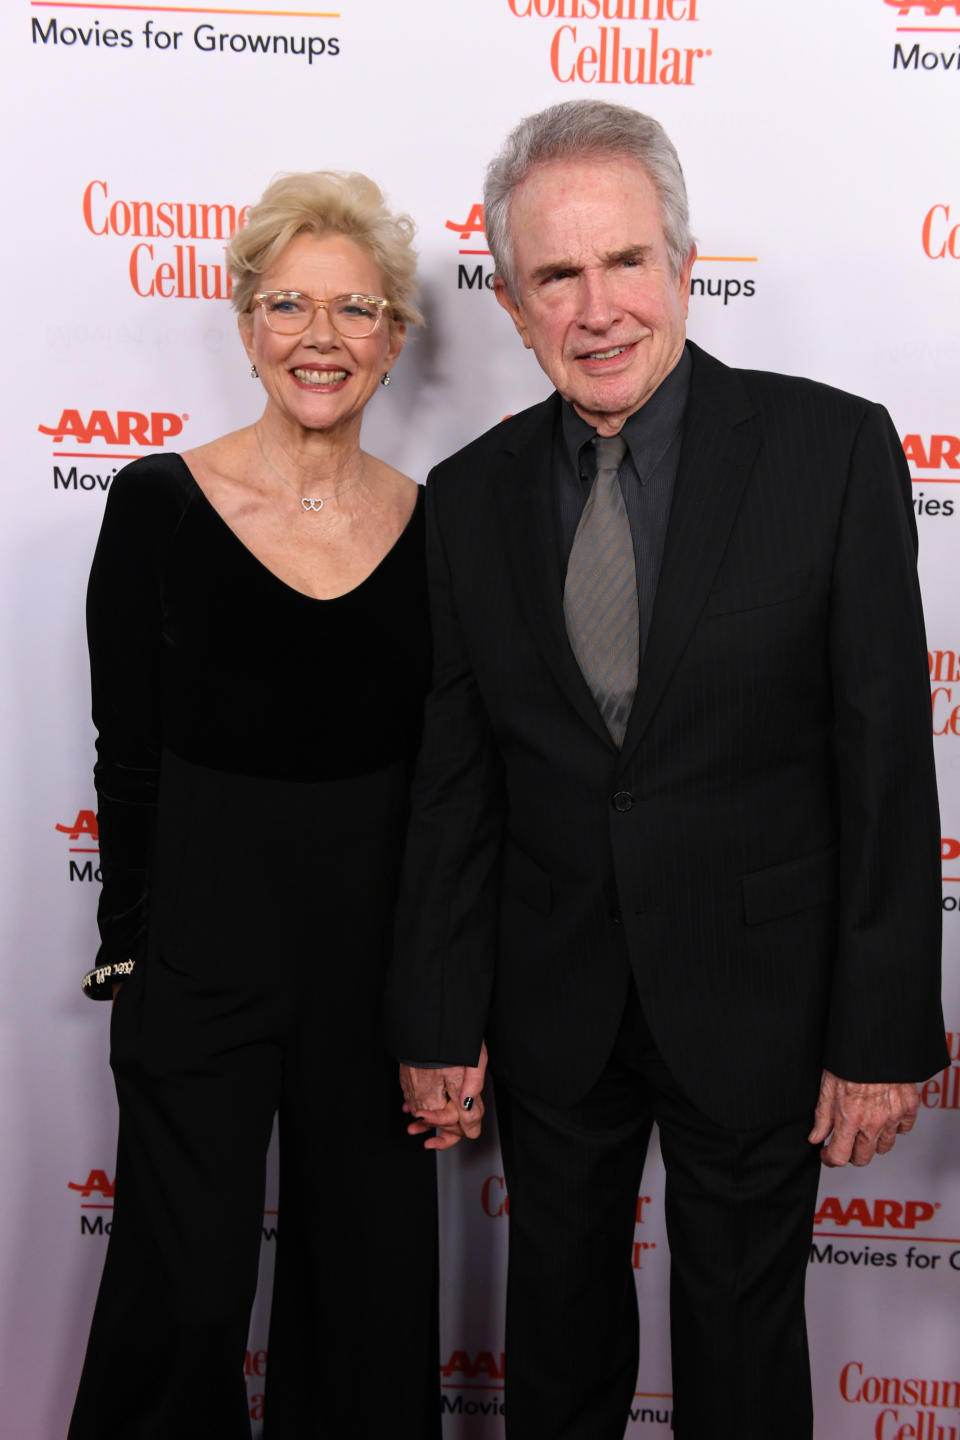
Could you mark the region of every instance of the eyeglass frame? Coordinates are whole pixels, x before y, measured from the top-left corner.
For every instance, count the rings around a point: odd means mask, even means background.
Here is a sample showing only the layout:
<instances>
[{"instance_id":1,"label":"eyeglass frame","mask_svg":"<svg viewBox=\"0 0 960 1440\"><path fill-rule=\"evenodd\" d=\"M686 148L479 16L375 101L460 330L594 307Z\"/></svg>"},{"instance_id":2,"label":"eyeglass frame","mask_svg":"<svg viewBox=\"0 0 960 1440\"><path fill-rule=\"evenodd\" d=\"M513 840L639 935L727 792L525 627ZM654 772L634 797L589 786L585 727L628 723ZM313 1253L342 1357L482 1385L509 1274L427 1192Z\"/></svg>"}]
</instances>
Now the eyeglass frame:
<instances>
[{"instance_id":1,"label":"eyeglass frame","mask_svg":"<svg viewBox=\"0 0 960 1440\"><path fill-rule=\"evenodd\" d=\"M332 327L341 338L352 339L368 338L377 332L385 312L391 308L391 302L385 298L360 292L349 292L333 297L328 300L321 300L305 292L293 290L275 290L255 293L252 298L255 304L259 305L265 323L272 333L294 335L303 334L313 323L318 309L326 310L328 319ZM289 331L274 330L267 313L265 303L270 297L283 296L309 300L315 308L301 330ZM377 308L377 316L371 329L363 335L348 335L341 331L330 313L329 307L340 300L353 300L362 301Z\"/></svg>"}]
</instances>

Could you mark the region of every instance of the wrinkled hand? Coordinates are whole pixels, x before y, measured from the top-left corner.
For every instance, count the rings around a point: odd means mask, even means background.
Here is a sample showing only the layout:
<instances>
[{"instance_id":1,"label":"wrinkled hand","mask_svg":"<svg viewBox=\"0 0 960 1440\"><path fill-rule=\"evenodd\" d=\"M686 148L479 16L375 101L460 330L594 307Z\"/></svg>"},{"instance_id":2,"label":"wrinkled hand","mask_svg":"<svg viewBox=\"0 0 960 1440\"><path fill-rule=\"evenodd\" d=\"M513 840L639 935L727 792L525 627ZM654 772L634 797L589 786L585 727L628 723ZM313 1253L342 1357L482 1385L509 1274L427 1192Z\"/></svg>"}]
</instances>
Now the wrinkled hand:
<instances>
[{"instance_id":1,"label":"wrinkled hand","mask_svg":"<svg viewBox=\"0 0 960 1440\"><path fill-rule=\"evenodd\" d=\"M808 1138L812 1144L825 1144L821 1154L822 1163L830 1167L844 1166L849 1160L856 1166L865 1166L875 1156L891 1151L898 1133L906 1133L913 1128L919 1107L918 1086L912 1083L860 1083L843 1080L824 1069L815 1114L815 1124Z\"/></svg>"},{"instance_id":2,"label":"wrinkled hand","mask_svg":"<svg viewBox=\"0 0 960 1440\"><path fill-rule=\"evenodd\" d=\"M422 1069L400 1065L400 1082L404 1097L403 1111L415 1117L407 1127L408 1135L430 1134L424 1143L426 1149L444 1150L456 1145L462 1138L477 1139L481 1133L484 1110L482 1092L487 1064L487 1051L483 1045L477 1066L460 1066L437 1069Z\"/></svg>"}]
</instances>

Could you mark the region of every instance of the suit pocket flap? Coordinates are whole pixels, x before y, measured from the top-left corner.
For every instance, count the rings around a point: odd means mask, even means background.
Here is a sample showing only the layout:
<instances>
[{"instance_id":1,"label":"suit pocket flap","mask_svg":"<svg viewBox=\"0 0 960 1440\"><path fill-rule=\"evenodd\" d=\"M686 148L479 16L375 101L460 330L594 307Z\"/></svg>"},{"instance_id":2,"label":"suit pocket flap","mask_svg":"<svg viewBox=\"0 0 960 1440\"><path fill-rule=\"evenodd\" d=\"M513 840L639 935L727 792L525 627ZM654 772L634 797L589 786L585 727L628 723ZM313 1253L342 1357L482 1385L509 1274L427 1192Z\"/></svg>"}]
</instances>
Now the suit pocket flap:
<instances>
[{"instance_id":1,"label":"suit pocket flap","mask_svg":"<svg viewBox=\"0 0 960 1440\"><path fill-rule=\"evenodd\" d=\"M716 590L709 596L706 607L706 615L717 615L771 606L795 598L805 590L810 578L810 571L803 571L777 576L740 586L725 586Z\"/></svg>"},{"instance_id":2,"label":"suit pocket flap","mask_svg":"<svg viewBox=\"0 0 960 1440\"><path fill-rule=\"evenodd\" d=\"M505 890L542 914L549 915L552 909L552 883L545 871L509 840L504 849L502 868L502 883Z\"/></svg>"},{"instance_id":3,"label":"suit pocket flap","mask_svg":"<svg viewBox=\"0 0 960 1440\"><path fill-rule=\"evenodd\" d=\"M746 924L755 925L834 900L838 889L838 847L832 846L827 849L744 876L741 881Z\"/></svg>"}]
</instances>

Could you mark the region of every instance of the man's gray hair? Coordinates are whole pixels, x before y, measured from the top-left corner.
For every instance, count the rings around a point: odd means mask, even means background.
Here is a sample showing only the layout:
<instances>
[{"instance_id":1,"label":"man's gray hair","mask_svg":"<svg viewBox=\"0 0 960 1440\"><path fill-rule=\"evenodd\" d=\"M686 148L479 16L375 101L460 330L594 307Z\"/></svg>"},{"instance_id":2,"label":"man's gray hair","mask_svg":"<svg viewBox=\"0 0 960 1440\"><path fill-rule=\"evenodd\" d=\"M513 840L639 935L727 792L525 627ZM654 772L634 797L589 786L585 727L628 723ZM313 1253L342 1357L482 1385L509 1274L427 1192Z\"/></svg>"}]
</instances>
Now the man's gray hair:
<instances>
[{"instance_id":1,"label":"man's gray hair","mask_svg":"<svg viewBox=\"0 0 960 1440\"><path fill-rule=\"evenodd\" d=\"M487 170L484 189L485 232L497 273L516 299L516 278L510 222L510 203L515 190L535 166L558 160L629 157L644 167L657 192L664 235L673 273L678 276L692 246L686 188L677 150L658 121L629 107L596 100L563 102L526 118L513 130Z\"/></svg>"}]
</instances>

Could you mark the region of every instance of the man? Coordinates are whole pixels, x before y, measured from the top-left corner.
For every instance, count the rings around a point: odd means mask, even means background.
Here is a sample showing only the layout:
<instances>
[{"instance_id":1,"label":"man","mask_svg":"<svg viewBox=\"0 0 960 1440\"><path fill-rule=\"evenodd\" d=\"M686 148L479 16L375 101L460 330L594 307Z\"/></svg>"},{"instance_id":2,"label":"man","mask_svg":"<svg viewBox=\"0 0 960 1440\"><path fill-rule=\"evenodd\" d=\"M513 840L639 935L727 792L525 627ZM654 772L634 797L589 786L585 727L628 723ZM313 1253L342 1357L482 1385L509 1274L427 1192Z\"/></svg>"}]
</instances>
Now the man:
<instances>
[{"instance_id":1,"label":"man","mask_svg":"<svg viewBox=\"0 0 960 1440\"><path fill-rule=\"evenodd\" d=\"M637 1320L630 1252L644 1152L655 1119L666 1168L676 1435L690 1440L800 1440L813 1426L802 1296L819 1165L865 1164L914 1124L917 1082L946 1064L939 986L939 836L915 533L906 463L883 408L803 379L729 369L684 340L693 246L680 165L657 122L625 108L592 101L559 105L521 123L489 170L484 207L499 300L558 391L437 466L426 493L437 663L414 804L388 1009L414 1134L436 1126L435 1149L478 1130L485 1036L495 1083L510 1212L507 1427L510 1440L621 1440L636 1379Z\"/></svg>"}]
</instances>

